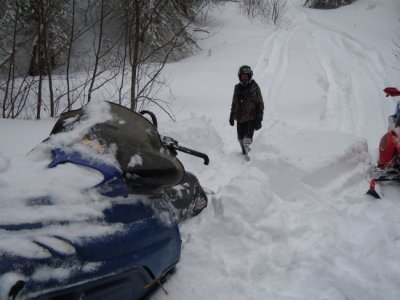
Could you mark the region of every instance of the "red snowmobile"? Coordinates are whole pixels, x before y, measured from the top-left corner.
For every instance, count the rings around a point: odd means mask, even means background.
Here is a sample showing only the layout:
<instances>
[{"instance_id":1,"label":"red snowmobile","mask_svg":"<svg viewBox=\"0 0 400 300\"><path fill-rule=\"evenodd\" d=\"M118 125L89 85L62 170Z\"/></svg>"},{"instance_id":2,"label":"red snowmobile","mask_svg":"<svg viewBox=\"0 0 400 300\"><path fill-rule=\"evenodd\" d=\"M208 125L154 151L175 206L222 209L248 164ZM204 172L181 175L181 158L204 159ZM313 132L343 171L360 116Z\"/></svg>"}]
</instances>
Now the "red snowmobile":
<instances>
[{"instance_id":1,"label":"red snowmobile","mask_svg":"<svg viewBox=\"0 0 400 300\"><path fill-rule=\"evenodd\" d=\"M399 157L400 149L400 100L397 104L395 113L389 117L389 130L381 139L379 147L379 156L377 164L372 173L374 173L370 182L370 188L367 193L378 199L381 199L375 188L376 182L389 181L395 181L400 182L400 155ZM384 89L386 97L391 96L393 97L400 96L400 91L396 88L392 87L388 87Z\"/></svg>"}]
</instances>

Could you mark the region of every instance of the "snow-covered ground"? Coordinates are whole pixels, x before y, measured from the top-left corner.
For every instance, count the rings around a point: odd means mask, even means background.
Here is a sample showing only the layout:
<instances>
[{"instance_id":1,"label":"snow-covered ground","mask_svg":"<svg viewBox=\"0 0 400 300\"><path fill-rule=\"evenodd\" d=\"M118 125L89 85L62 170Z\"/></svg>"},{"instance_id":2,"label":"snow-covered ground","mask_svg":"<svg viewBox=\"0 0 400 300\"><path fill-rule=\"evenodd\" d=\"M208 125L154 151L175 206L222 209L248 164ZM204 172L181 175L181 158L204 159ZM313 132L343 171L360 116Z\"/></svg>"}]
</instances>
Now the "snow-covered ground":
<instances>
[{"instance_id":1,"label":"snow-covered ground","mask_svg":"<svg viewBox=\"0 0 400 300\"><path fill-rule=\"evenodd\" d=\"M182 257L176 272L165 285L168 295L159 289L153 299L310 299L338 300L347 299L400 299L400 185L383 185L381 190L382 200L374 200L365 195L368 185L368 171L375 159L379 140L387 126L387 117L394 109L395 101L384 97L382 89L387 86L400 86L399 72L393 67L400 64L393 56L394 43L400 29L400 2L396 0L358 0L352 5L329 11L313 10L302 7L303 0L289 0L288 4L287 23L278 29L251 21L240 15L234 4L229 3L210 12L210 28L216 34L201 42L202 51L182 61L168 65L165 72L175 96L173 106L178 121L174 123L161 116L160 133L176 138L182 145L208 153L211 163L205 167L201 161L183 154L178 155L188 171L192 171L199 177L201 184L215 192L207 209L198 216L182 224ZM265 115L262 129L256 133L249 163L243 159L236 138L236 130L227 123L238 66L248 64L254 68L254 78L260 85L265 100ZM17 168L25 153L47 136L54 121L24 121L0 120L0 193L6 192L10 179L3 176Z\"/></svg>"}]
</instances>

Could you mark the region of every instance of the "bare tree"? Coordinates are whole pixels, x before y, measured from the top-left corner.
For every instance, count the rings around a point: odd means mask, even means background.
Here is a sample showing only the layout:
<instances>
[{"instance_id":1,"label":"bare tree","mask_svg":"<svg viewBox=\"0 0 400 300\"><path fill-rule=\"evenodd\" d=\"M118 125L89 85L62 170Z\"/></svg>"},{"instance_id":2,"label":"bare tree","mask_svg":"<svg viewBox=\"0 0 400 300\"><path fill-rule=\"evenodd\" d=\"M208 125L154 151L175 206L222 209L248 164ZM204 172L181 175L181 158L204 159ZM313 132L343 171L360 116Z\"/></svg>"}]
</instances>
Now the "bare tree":
<instances>
[{"instance_id":1,"label":"bare tree","mask_svg":"<svg viewBox=\"0 0 400 300\"><path fill-rule=\"evenodd\" d=\"M41 36L43 38L39 39L42 43L43 53L43 57L42 61L44 62L45 67L45 71L43 73L47 74L48 79L49 91L50 113L50 117L55 117L54 104L54 96L52 78L52 65L49 51L48 42L48 31L50 18L52 17L51 8L49 5L49 2L45 3L44 0L38 0L39 25L42 31ZM42 76L41 72L40 76Z\"/></svg>"},{"instance_id":2,"label":"bare tree","mask_svg":"<svg viewBox=\"0 0 400 300\"><path fill-rule=\"evenodd\" d=\"M75 11L76 5L76 1L72 0L72 8L71 13L72 11L71 20L71 30L69 38L68 50L67 61L66 73L67 91L67 111L71 110L72 105L71 96L70 74L70 66L71 62L72 48L74 40L75 28L75 15L76 9Z\"/></svg>"},{"instance_id":3,"label":"bare tree","mask_svg":"<svg viewBox=\"0 0 400 300\"><path fill-rule=\"evenodd\" d=\"M2 62L0 64L0 69L3 73L0 73L0 88L3 92L3 96L1 108L2 112L1 116L4 118L16 118L20 114L27 99L28 91L32 86L35 80L29 80L25 77L20 79L17 78L21 73L18 69L17 55L19 50L23 47L25 40L20 37L21 33L25 30L26 24L21 16L27 9L27 5L26 1L20 0L5 0L3 3L3 10L0 14L0 27L4 29L0 33L0 58L2 58Z\"/></svg>"},{"instance_id":4,"label":"bare tree","mask_svg":"<svg viewBox=\"0 0 400 300\"><path fill-rule=\"evenodd\" d=\"M128 14L128 10L126 10L124 16L125 21L124 34L124 41L122 53L122 65L121 78L120 83L118 87L118 103L121 105L123 101L123 90L125 82L126 73L127 65L127 56L128 52L129 36L129 26L128 22L129 18Z\"/></svg>"},{"instance_id":5,"label":"bare tree","mask_svg":"<svg viewBox=\"0 0 400 300\"><path fill-rule=\"evenodd\" d=\"M286 0L243 0L240 4L240 8L242 12L246 15L251 18L259 18L265 22L274 24L275 26L279 26L286 23L285 14L287 5Z\"/></svg>"},{"instance_id":6,"label":"bare tree","mask_svg":"<svg viewBox=\"0 0 400 300\"><path fill-rule=\"evenodd\" d=\"M197 16L210 0L160 0L156 1L138 0L83 1L71 0L1 0L6 2L13 12L7 20L9 25L4 26L11 34L0 28L0 38L4 35L9 36L8 41L0 40L0 90L3 100L1 104L2 117L16 117L20 115L27 100L35 98L35 103L28 103L28 110L40 119L44 111L55 117L59 111L71 110L79 99L82 105L93 99L93 94L98 91L112 101L113 96L119 97L115 100L124 105L128 99L131 109L136 110L152 103L169 112L168 103L157 98L157 93L165 83L160 74L168 61L178 59L191 52L196 46L194 35L197 29L195 23ZM30 58L26 65L21 64L24 51L17 55L21 41ZM93 47L89 49L86 43L89 37L93 39ZM72 74L77 71L84 71L73 77ZM54 81L53 73L58 75ZM77 58L78 51L82 59ZM112 83L116 88L109 88ZM16 5L21 6L17 11ZM81 64L76 64L77 59ZM60 76L64 72L64 77Z\"/></svg>"},{"instance_id":7,"label":"bare tree","mask_svg":"<svg viewBox=\"0 0 400 300\"><path fill-rule=\"evenodd\" d=\"M95 63L94 67L93 74L90 85L88 95L88 102L90 102L94 85L95 80L97 75L97 70L99 66L101 48L102 48L103 33L104 15L104 0L101 0L100 17L100 23L98 37L98 44L96 49L95 47Z\"/></svg>"},{"instance_id":8,"label":"bare tree","mask_svg":"<svg viewBox=\"0 0 400 300\"><path fill-rule=\"evenodd\" d=\"M13 84L14 86L15 70L15 62L16 42L17 30L19 14L19 3L20 2L16 1L15 6L15 13L13 25L13 31L12 46L10 55L8 59L9 61L8 72L6 80L6 85L5 85L3 102L2 109L2 115L4 119L6 116L6 111L8 98L10 90L10 84L12 85L11 90L11 94L14 89ZM12 101L10 101L11 105L11 111L13 111L13 109L14 105ZM11 97L12 99L12 94Z\"/></svg>"},{"instance_id":9,"label":"bare tree","mask_svg":"<svg viewBox=\"0 0 400 300\"><path fill-rule=\"evenodd\" d=\"M286 1L278 0L272 0L270 3L271 7L270 18L272 21L274 25L279 25L283 23L284 16L286 12Z\"/></svg>"},{"instance_id":10,"label":"bare tree","mask_svg":"<svg viewBox=\"0 0 400 300\"><path fill-rule=\"evenodd\" d=\"M38 87L37 100L37 104L36 119L40 119L41 115L42 102L43 102L42 98L42 94L43 74L43 63L42 65L43 59L43 53L41 48L43 44L42 39L43 39L42 34L42 30L41 25L42 24L38 23L38 42L36 46L36 52L38 53L39 59L38 68L39 78Z\"/></svg>"},{"instance_id":11,"label":"bare tree","mask_svg":"<svg viewBox=\"0 0 400 300\"><path fill-rule=\"evenodd\" d=\"M129 43L127 43L131 70L131 80L130 109L137 110L139 101L150 102L157 104L158 100L150 96L159 82L159 76L167 61L174 55L184 51L195 44L191 31L197 15L205 7L207 2L201 1L163 0L157 1L133 0L127 0L123 5L128 8L129 13L126 16L124 27L128 30L128 37Z\"/></svg>"},{"instance_id":12,"label":"bare tree","mask_svg":"<svg viewBox=\"0 0 400 300\"><path fill-rule=\"evenodd\" d=\"M86 98L87 100L82 102L81 105L91 101L93 92L100 88L104 82L96 86L96 79L107 70L101 69L104 60L110 60L108 54L117 43L110 45L105 38L103 29L107 23L107 19L112 13L114 9L108 9L106 1L94 2L88 1L84 8L78 6L80 1L72 0L71 4L70 27L67 47L68 49L66 63L65 76L66 86L62 92L56 97L55 102L57 107L56 111L58 112L60 108L59 101L66 96L67 100L66 107L61 108L62 112L70 110L79 98ZM72 70L73 64L73 49L76 43L78 49L83 40L85 40L89 37L93 38L93 48L94 64L90 66L90 60L83 68L80 64ZM79 80L77 80L73 83L71 79L71 73L75 71L83 72L85 67L86 79L81 76ZM87 56L91 57L92 53L79 51L74 54L76 55ZM114 76L106 81L114 79ZM59 88L61 92L62 82ZM84 20L82 23L82 17Z\"/></svg>"},{"instance_id":13,"label":"bare tree","mask_svg":"<svg viewBox=\"0 0 400 300\"><path fill-rule=\"evenodd\" d=\"M40 55L42 54L37 51L38 45L38 30L28 30L39 26L36 24L41 24L41 27L46 27L46 31L42 28L41 28L43 36L46 41L46 46L48 50L49 58L52 68L64 64L64 59L63 57L66 52L68 42L69 24L67 16L70 16L70 11L69 1L57 0L25 0L29 5L28 7L22 16L27 24L25 35L31 37L30 44L32 45L31 56L31 63L29 67L29 71L30 75L35 76L39 75L39 69L38 64L46 61L40 61Z\"/></svg>"},{"instance_id":14,"label":"bare tree","mask_svg":"<svg viewBox=\"0 0 400 300\"><path fill-rule=\"evenodd\" d=\"M142 17L140 9L143 4L141 0L134 0L134 15L133 13L134 18L129 22L131 29L133 26L133 31L132 29L128 30L134 35L133 43L129 47L131 70L131 100L130 98L131 104L131 110L136 111L137 104L136 93L136 81L138 68L139 54L139 45L140 41L144 39L144 35L145 31L143 29L142 33L140 27ZM162 1L165 3L166 0Z\"/></svg>"},{"instance_id":15,"label":"bare tree","mask_svg":"<svg viewBox=\"0 0 400 300\"><path fill-rule=\"evenodd\" d=\"M37 91L37 102L36 117L38 120L41 116L41 111L45 103L44 99L49 99L49 116L55 117L55 104L52 75L52 70L56 65L57 57L64 49L66 28L64 23L65 1L57 0L32 0L26 1L29 5L22 16L30 26L26 28L35 28L35 31L30 30L25 33L26 36L32 35L32 47L28 74L32 76L39 76ZM48 97L43 91L44 81L47 78Z\"/></svg>"}]
</instances>

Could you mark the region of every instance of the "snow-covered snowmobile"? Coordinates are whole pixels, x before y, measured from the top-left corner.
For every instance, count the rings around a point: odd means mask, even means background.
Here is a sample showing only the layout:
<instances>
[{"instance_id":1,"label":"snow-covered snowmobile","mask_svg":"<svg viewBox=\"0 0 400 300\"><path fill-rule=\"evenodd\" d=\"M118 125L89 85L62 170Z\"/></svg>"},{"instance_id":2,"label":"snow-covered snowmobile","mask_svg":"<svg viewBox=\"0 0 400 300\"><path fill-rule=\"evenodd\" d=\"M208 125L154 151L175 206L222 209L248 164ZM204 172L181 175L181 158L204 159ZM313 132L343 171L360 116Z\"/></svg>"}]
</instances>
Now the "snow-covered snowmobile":
<instances>
[{"instance_id":1,"label":"snow-covered snowmobile","mask_svg":"<svg viewBox=\"0 0 400 300\"><path fill-rule=\"evenodd\" d=\"M103 175L103 180L92 189L103 198L99 200L108 202L101 214L92 219L81 221L71 220L41 221L7 224L0 222L1 242L9 244L0 249L0 295L13 299L140 299L154 288L173 270L180 259L181 241L178 223L183 219L200 213L207 206L207 196L195 176L186 171L176 156L178 150L204 159L205 164L209 163L208 155L180 146L173 138L159 136L157 129L157 121L154 115L146 111L142 113L150 115L152 122L142 115L114 103L108 103L110 119L89 124L86 108L64 113L55 124L50 136L43 144L49 143L53 158L47 168L53 168L65 164L72 164L95 170ZM53 201L51 197L44 196L28 199L26 205L38 210L51 208ZM9 243L17 240L29 250L12 252ZM70 134L78 145L62 144L63 134ZM90 236L84 231L91 226L97 228L91 232L102 231L98 235ZM90 125L85 130L78 126L86 123ZM110 159L110 153L115 160ZM101 158L108 155L107 159Z\"/></svg>"},{"instance_id":2,"label":"snow-covered snowmobile","mask_svg":"<svg viewBox=\"0 0 400 300\"><path fill-rule=\"evenodd\" d=\"M397 104L395 113L388 118L389 124L388 132L381 138L379 148L379 155L377 165L373 170L372 178L370 181L370 188L366 193L378 199L381 198L375 188L376 182L391 181L395 181L400 182L400 155L399 157L400 149L400 101ZM391 87L383 89L387 96L400 96L400 92L397 88Z\"/></svg>"}]
</instances>

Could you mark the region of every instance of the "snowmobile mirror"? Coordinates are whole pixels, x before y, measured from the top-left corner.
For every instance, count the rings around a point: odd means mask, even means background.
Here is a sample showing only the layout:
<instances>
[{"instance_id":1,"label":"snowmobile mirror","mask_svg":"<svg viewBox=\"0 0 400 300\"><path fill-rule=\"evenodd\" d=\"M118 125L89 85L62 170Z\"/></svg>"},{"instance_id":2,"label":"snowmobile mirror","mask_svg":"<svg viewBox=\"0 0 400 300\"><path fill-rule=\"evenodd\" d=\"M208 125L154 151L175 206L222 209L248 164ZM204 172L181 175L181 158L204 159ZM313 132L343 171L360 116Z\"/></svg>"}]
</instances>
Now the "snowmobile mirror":
<instances>
[{"instance_id":1,"label":"snowmobile mirror","mask_svg":"<svg viewBox=\"0 0 400 300\"><path fill-rule=\"evenodd\" d=\"M178 143L178 142L172 138L167 136L163 136L162 139L163 144L168 148L168 147L176 145L177 147Z\"/></svg>"}]
</instances>

